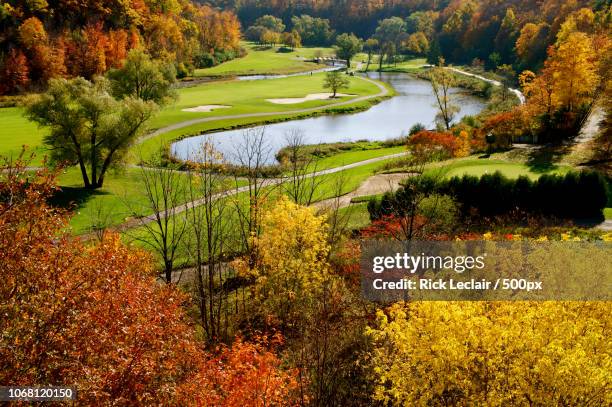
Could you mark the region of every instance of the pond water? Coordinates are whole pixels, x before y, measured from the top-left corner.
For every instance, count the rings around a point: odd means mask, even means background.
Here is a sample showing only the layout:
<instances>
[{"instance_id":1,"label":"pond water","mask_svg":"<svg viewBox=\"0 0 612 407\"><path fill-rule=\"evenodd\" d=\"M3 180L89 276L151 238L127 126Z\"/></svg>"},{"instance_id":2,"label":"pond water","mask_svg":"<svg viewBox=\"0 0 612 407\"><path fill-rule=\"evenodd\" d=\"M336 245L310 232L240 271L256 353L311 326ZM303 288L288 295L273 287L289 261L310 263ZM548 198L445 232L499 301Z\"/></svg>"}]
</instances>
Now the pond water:
<instances>
[{"instance_id":1,"label":"pond water","mask_svg":"<svg viewBox=\"0 0 612 407\"><path fill-rule=\"evenodd\" d=\"M435 119L437 112L436 102L429 82L404 73L370 73L368 77L390 83L396 91L398 95L375 106L366 111L353 114L326 116L278 123L256 128L265 130L266 148L271 151L266 164L274 164L276 152L287 145L287 134L297 131L301 133L302 141L306 144L315 144L366 140L373 141L382 141L405 136L413 125L420 123L429 128L435 127ZM183 160L194 160L203 143L209 141L230 162L235 163L239 148L244 145L244 129L215 133L183 139L172 144L171 151L176 158ZM464 116L478 114L486 105L482 99L463 93L458 89L453 89L457 103L461 109L455 120L459 120Z\"/></svg>"}]
</instances>

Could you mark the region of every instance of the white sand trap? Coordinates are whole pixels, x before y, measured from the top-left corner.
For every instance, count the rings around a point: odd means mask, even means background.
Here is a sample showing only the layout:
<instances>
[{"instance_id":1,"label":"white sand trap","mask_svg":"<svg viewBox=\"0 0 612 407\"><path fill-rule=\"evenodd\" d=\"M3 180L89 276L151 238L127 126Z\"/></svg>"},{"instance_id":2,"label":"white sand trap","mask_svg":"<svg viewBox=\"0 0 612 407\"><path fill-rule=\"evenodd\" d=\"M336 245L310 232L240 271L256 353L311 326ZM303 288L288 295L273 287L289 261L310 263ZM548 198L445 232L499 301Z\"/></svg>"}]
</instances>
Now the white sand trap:
<instances>
[{"instance_id":1,"label":"white sand trap","mask_svg":"<svg viewBox=\"0 0 612 407\"><path fill-rule=\"evenodd\" d=\"M293 98L271 99L265 99L269 102L276 104L296 104L303 103L308 101L317 100L321 100L330 99L333 95L333 93L316 93L314 94L310 94L302 98ZM354 96L356 95L348 94L337 93L336 97L341 97Z\"/></svg>"},{"instance_id":2,"label":"white sand trap","mask_svg":"<svg viewBox=\"0 0 612 407\"><path fill-rule=\"evenodd\" d=\"M189 112L210 112L214 110L219 109L229 108L232 106L220 105L201 105L203 106L199 106L191 108L182 109L182 111Z\"/></svg>"}]
</instances>

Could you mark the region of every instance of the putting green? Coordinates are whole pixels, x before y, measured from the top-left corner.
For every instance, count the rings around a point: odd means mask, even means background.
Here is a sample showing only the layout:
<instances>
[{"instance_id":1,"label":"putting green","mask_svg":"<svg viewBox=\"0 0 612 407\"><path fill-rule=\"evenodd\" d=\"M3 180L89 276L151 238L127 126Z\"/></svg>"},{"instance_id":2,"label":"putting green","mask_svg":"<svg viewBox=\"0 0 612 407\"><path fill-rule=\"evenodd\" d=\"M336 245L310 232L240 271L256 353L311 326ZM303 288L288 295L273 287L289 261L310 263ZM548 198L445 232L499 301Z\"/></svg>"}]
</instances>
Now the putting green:
<instances>
[{"instance_id":1,"label":"putting green","mask_svg":"<svg viewBox=\"0 0 612 407\"><path fill-rule=\"evenodd\" d=\"M499 171L508 178L517 178L520 176L526 176L532 179L536 179L545 174L564 174L572 169L568 166L559 166L544 172L535 171L525 164L516 162L508 162L500 160L480 159L463 159L450 164L439 167L447 177L470 175L479 177L486 174L492 174Z\"/></svg>"}]
</instances>

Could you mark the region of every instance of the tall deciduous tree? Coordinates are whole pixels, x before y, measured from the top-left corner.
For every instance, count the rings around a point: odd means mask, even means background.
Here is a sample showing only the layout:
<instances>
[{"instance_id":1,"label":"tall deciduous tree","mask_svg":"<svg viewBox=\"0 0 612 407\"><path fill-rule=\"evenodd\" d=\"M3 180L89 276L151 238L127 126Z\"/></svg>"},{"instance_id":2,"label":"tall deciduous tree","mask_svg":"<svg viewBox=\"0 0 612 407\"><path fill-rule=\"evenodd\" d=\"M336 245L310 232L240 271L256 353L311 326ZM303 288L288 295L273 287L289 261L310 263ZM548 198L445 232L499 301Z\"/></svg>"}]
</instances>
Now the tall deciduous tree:
<instances>
[{"instance_id":1,"label":"tall deciduous tree","mask_svg":"<svg viewBox=\"0 0 612 407\"><path fill-rule=\"evenodd\" d=\"M377 39L373 38L369 38L371 39L366 40L364 44L364 49L367 53L368 54L368 58L366 67L365 71L367 72L369 69L372 60L372 56L375 51L379 48L379 44Z\"/></svg>"},{"instance_id":2,"label":"tall deciduous tree","mask_svg":"<svg viewBox=\"0 0 612 407\"><path fill-rule=\"evenodd\" d=\"M13 48L9 53L4 64L0 70L0 92L5 93L14 93L22 91L27 87L30 82L29 71L30 73L26 57L22 51Z\"/></svg>"},{"instance_id":3,"label":"tall deciduous tree","mask_svg":"<svg viewBox=\"0 0 612 407\"><path fill-rule=\"evenodd\" d=\"M394 57L396 52L400 49L403 42L407 39L406 24L400 17L393 17L380 21L375 33L374 38L378 40L380 48L380 60L379 69L382 69L382 65L384 60L385 54L389 59Z\"/></svg>"},{"instance_id":4,"label":"tall deciduous tree","mask_svg":"<svg viewBox=\"0 0 612 407\"><path fill-rule=\"evenodd\" d=\"M552 70L556 85L556 92L558 93L560 101L568 111L573 111L582 103L591 99L598 83L597 67L591 40L586 34L579 32L575 32L568 35L567 39L561 43L557 49L553 52L546 68Z\"/></svg>"},{"instance_id":5,"label":"tall deciduous tree","mask_svg":"<svg viewBox=\"0 0 612 407\"><path fill-rule=\"evenodd\" d=\"M342 59L346 60L348 69L351 67L351 59L362 50L363 45L361 40L353 34L349 34L345 33L338 36L336 40L336 52L338 57Z\"/></svg>"},{"instance_id":6,"label":"tall deciduous tree","mask_svg":"<svg viewBox=\"0 0 612 407\"><path fill-rule=\"evenodd\" d=\"M439 111L437 117L443 124L447 130L450 130L451 126L456 114L459 112L459 107L453 103L451 89L455 86L456 82L453 74L443 66L443 62L441 59L440 66L433 68L430 75L431 83Z\"/></svg>"},{"instance_id":7,"label":"tall deciduous tree","mask_svg":"<svg viewBox=\"0 0 612 407\"><path fill-rule=\"evenodd\" d=\"M93 83L81 78L71 80L55 79L50 81L48 90L43 94L29 98L26 102L26 114L29 119L50 130L45 139L45 144L50 147L52 161L59 163L66 162L79 165L85 188L93 189L102 187L106 173L114 165L119 165L122 158L133 143L145 130L146 124L156 109L155 104L131 97L117 102L110 94L110 84L105 78L97 78Z\"/></svg>"},{"instance_id":8,"label":"tall deciduous tree","mask_svg":"<svg viewBox=\"0 0 612 407\"><path fill-rule=\"evenodd\" d=\"M118 98L132 97L147 101L153 101L159 105L163 105L176 98L176 93L172 87L176 82L176 70L172 64L154 60L141 49L130 50L122 68L110 70L107 75L111 82L111 88L114 96Z\"/></svg>"}]
</instances>

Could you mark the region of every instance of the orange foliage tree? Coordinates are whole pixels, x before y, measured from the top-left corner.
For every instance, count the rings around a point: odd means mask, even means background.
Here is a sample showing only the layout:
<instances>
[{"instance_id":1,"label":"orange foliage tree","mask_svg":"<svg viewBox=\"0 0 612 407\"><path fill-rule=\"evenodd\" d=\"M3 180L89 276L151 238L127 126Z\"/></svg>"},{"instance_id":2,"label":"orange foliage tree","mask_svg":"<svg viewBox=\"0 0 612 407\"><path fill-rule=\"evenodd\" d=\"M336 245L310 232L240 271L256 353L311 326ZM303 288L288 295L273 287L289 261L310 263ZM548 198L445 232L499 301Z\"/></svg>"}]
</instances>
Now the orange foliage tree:
<instances>
[{"instance_id":1,"label":"orange foliage tree","mask_svg":"<svg viewBox=\"0 0 612 407\"><path fill-rule=\"evenodd\" d=\"M4 93L18 91L27 84L45 86L49 79L67 76L82 76L88 79L105 72L111 68L119 68L130 49L141 46L152 56L175 64L183 74L194 67L196 61L204 54L213 55L219 52L225 55L225 59L234 57L240 48L240 25L236 16L232 12L219 10L203 5L196 5L190 0L154 1L119 1L111 0L89 1L61 1L57 2L8 0L0 5L0 19L3 29L0 41L0 71L10 70L10 49L17 48L24 52L29 70L20 70L27 75L27 81L13 82L14 78L6 75L2 77L4 84L0 90Z\"/></svg>"},{"instance_id":2,"label":"orange foliage tree","mask_svg":"<svg viewBox=\"0 0 612 407\"><path fill-rule=\"evenodd\" d=\"M98 244L87 246L64 233L68 218L63 211L49 207L46 202L55 191L54 174L47 172L28 175L25 162L19 161L17 165L4 162L0 174L0 273L3 283L0 288L0 385L21 385L48 384L77 386L79 405L213 405L217 402L236 406L241 399L246 406L278 405L290 401L295 384L294 374L279 369L279 360L262 346L238 341L233 347L225 348L217 355L206 352L200 346L181 306L188 298L174 287L155 283L150 257L144 252L122 244L118 236L108 235Z\"/></svg>"},{"instance_id":3,"label":"orange foliage tree","mask_svg":"<svg viewBox=\"0 0 612 407\"><path fill-rule=\"evenodd\" d=\"M7 55L4 65L0 68L0 93L9 94L19 92L24 90L30 82L29 75L29 68L27 62L27 58L21 50L13 49Z\"/></svg>"},{"instance_id":4,"label":"orange foliage tree","mask_svg":"<svg viewBox=\"0 0 612 407\"><path fill-rule=\"evenodd\" d=\"M442 133L430 131L422 131L411 136L408 140L408 148L416 157L427 157L441 160L455 157L460 153L462 145L462 141L450 133Z\"/></svg>"}]
</instances>

